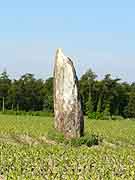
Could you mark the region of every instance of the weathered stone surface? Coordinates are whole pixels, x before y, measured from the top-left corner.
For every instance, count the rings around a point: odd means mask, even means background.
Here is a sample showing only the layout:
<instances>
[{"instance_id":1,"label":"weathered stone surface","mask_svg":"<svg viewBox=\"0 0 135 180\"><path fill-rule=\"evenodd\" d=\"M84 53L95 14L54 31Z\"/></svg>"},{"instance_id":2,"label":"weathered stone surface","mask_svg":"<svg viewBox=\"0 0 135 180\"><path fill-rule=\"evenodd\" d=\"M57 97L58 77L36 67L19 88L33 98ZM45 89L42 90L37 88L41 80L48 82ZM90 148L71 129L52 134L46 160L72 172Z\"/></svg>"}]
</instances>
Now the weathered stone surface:
<instances>
[{"instance_id":1,"label":"weathered stone surface","mask_svg":"<svg viewBox=\"0 0 135 180\"><path fill-rule=\"evenodd\" d=\"M68 57L64 56L64 55L61 49L58 49L56 53L55 63L54 72L54 103L55 123L55 128L61 132L64 132L65 137L69 138L73 138L82 136L83 135L84 125L84 121L82 109L81 100L78 88L78 81L73 63Z\"/></svg>"}]
</instances>

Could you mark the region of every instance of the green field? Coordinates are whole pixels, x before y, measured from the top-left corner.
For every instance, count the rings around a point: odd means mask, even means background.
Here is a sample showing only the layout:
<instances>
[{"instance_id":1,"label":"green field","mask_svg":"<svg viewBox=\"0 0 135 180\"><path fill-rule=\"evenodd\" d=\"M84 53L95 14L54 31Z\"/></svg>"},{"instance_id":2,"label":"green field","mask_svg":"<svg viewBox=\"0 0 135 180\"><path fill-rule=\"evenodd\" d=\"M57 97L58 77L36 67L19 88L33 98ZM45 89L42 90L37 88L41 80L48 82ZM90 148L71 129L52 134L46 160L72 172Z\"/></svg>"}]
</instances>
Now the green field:
<instances>
[{"instance_id":1,"label":"green field","mask_svg":"<svg viewBox=\"0 0 135 180\"><path fill-rule=\"evenodd\" d=\"M52 180L56 179L59 180L63 179L70 180L90 180L88 179L97 180L104 180L122 179L131 180L135 179L135 121L122 120L112 121L103 121L85 120L85 134L95 134L103 138L103 142L99 146L86 147L88 146L73 147L69 145L55 143L46 139L47 133L51 128L53 124L52 118L47 117L21 116L0 115L0 174L6 178L4 179L23 180L42 180L46 179Z\"/></svg>"}]
</instances>

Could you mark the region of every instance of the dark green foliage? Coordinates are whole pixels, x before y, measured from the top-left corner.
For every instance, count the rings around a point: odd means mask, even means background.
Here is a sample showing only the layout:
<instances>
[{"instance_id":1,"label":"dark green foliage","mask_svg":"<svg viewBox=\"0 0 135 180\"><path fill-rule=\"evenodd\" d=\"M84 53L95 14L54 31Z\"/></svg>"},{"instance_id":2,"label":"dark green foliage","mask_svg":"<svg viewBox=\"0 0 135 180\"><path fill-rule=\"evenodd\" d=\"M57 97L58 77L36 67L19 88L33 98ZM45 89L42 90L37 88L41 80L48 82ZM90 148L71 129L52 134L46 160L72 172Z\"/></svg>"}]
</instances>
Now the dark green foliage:
<instances>
[{"instance_id":1,"label":"dark green foliage","mask_svg":"<svg viewBox=\"0 0 135 180\"><path fill-rule=\"evenodd\" d=\"M109 118L110 120L112 115L124 116L125 118L125 112L127 112L126 114L128 118L128 115L127 108L129 100L129 93L135 88L134 84L130 85L127 83L119 83L120 79L116 78L117 79L112 79L110 74L106 74L103 80L95 80L96 76L92 76L95 77L91 80L92 84L90 93L91 96L89 96L89 84L87 78L88 80L88 74L87 72L81 77L80 82L80 89L83 101L83 105L84 113L86 114L91 118L97 119L98 113L103 113L103 118L108 120ZM97 114L95 113L96 111L97 113Z\"/></svg>"},{"instance_id":2,"label":"dark green foliage","mask_svg":"<svg viewBox=\"0 0 135 180\"><path fill-rule=\"evenodd\" d=\"M45 83L44 86L43 90L44 94L43 109L45 111L51 111L52 113L53 109L53 78L48 78Z\"/></svg>"},{"instance_id":3,"label":"dark green foliage","mask_svg":"<svg viewBox=\"0 0 135 180\"><path fill-rule=\"evenodd\" d=\"M111 119L110 108L110 103L108 103L110 102L106 103L105 108L103 112L103 118L106 120Z\"/></svg>"},{"instance_id":4,"label":"dark green foliage","mask_svg":"<svg viewBox=\"0 0 135 180\"><path fill-rule=\"evenodd\" d=\"M85 145L89 147L94 146L92 145L97 145L102 142L102 138L94 134L89 135L85 135L79 138L66 139L64 136L64 134L59 132L54 129L51 129L48 133L48 139L52 140L58 143L61 143L66 145L77 146Z\"/></svg>"},{"instance_id":5,"label":"dark green foliage","mask_svg":"<svg viewBox=\"0 0 135 180\"><path fill-rule=\"evenodd\" d=\"M91 119L97 119L95 120L103 119L103 113L97 112L91 112L93 113L88 113L88 118Z\"/></svg>"},{"instance_id":6,"label":"dark green foliage","mask_svg":"<svg viewBox=\"0 0 135 180\"><path fill-rule=\"evenodd\" d=\"M9 78L5 70L4 72L0 74L0 110L5 109L3 110L22 111L41 111L52 112L53 110L53 78L50 78L45 81L44 81L41 79L36 79L33 74L28 73L22 76L21 77L20 79L11 81Z\"/></svg>"},{"instance_id":7,"label":"dark green foliage","mask_svg":"<svg viewBox=\"0 0 135 180\"><path fill-rule=\"evenodd\" d=\"M31 111L27 112L28 115L37 116L49 117L53 117L53 113L48 111Z\"/></svg>"},{"instance_id":8,"label":"dark green foliage","mask_svg":"<svg viewBox=\"0 0 135 180\"><path fill-rule=\"evenodd\" d=\"M86 70L86 73L81 77L79 85L80 85L80 91L83 101L83 103L84 107L83 105L84 113L87 114L89 112L93 112L93 107L94 109L93 104L93 95L94 81L97 76L96 75L90 68L87 72Z\"/></svg>"},{"instance_id":9,"label":"dark green foliage","mask_svg":"<svg viewBox=\"0 0 135 180\"><path fill-rule=\"evenodd\" d=\"M129 97L129 102L127 108L128 117L133 118L135 118L135 92L132 92Z\"/></svg>"},{"instance_id":10,"label":"dark green foliage","mask_svg":"<svg viewBox=\"0 0 135 180\"><path fill-rule=\"evenodd\" d=\"M102 113L96 112L91 112L93 113L88 113L88 117L89 119L98 120L111 120L112 119L112 115L111 117L108 113L100 112ZM121 117L123 119L121 116L115 116L117 117ZM114 115L113 117L115 117Z\"/></svg>"},{"instance_id":11,"label":"dark green foliage","mask_svg":"<svg viewBox=\"0 0 135 180\"><path fill-rule=\"evenodd\" d=\"M7 109L8 107L8 100L9 92L11 84L11 80L10 80L8 75L6 71L5 71L1 73L0 76L0 109L2 109L4 113L6 107Z\"/></svg>"},{"instance_id":12,"label":"dark green foliage","mask_svg":"<svg viewBox=\"0 0 135 180\"><path fill-rule=\"evenodd\" d=\"M0 112L1 114L14 115L25 115L36 116L40 116L43 117L41 116L46 117L53 117L53 113L52 112L44 111L27 111L29 112L23 111L19 111L7 110L3 112Z\"/></svg>"},{"instance_id":13,"label":"dark green foliage","mask_svg":"<svg viewBox=\"0 0 135 180\"><path fill-rule=\"evenodd\" d=\"M99 138L99 136L93 134L91 135L86 135L81 137L77 139L71 139L71 145L74 146L78 146L85 145L89 147L93 146L94 145L99 145L99 143L103 141L101 140L103 139Z\"/></svg>"},{"instance_id":14,"label":"dark green foliage","mask_svg":"<svg viewBox=\"0 0 135 180\"><path fill-rule=\"evenodd\" d=\"M134 96L135 88L135 83L129 84L125 82L121 83L119 78L113 79L110 74L106 74L103 80L96 80L97 75L90 69L84 73L80 79L79 83L80 93L82 97L82 101L84 114L89 116L89 118L96 119L103 119L99 116L103 113L103 118L108 119L113 116L122 116L126 118L131 118L135 117L135 94ZM28 73L23 75L17 80L11 80L8 75L9 74L5 71L0 74L0 111L6 111L5 114L9 109L13 115L15 110L19 114L27 112L33 115L42 115L41 111L47 112L49 113L53 113L53 78L51 77L45 81L41 79L36 79L33 74Z\"/></svg>"},{"instance_id":15,"label":"dark green foliage","mask_svg":"<svg viewBox=\"0 0 135 180\"><path fill-rule=\"evenodd\" d=\"M100 94L98 99L97 108L97 112L100 113L101 112L102 102L102 94Z\"/></svg>"},{"instance_id":16,"label":"dark green foliage","mask_svg":"<svg viewBox=\"0 0 135 180\"><path fill-rule=\"evenodd\" d=\"M86 103L86 114L90 113L88 112L93 112L93 107L91 95Z\"/></svg>"}]
</instances>

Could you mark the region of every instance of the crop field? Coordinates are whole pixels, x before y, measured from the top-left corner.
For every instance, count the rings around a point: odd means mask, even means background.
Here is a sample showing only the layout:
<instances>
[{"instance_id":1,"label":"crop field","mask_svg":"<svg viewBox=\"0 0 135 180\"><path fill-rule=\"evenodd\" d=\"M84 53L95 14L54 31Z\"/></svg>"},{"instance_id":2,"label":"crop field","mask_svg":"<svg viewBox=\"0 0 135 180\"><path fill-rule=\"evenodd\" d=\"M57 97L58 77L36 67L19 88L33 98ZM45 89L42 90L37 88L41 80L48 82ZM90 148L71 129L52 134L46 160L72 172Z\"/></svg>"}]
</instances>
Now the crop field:
<instances>
[{"instance_id":1,"label":"crop field","mask_svg":"<svg viewBox=\"0 0 135 180\"><path fill-rule=\"evenodd\" d=\"M70 180L119 180L123 179L128 180L135 180L135 121L123 120L109 121L101 120L85 120L85 134L96 134L104 140L97 146L88 147L84 145L78 147L74 147L70 145L60 144L47 139L47 133L51 128L53 124L53 118L47 117L22 116L6 115L0 115L0 171L1 179L14 180L62 180L60 179Z\"/></svg>"}]
</instances>

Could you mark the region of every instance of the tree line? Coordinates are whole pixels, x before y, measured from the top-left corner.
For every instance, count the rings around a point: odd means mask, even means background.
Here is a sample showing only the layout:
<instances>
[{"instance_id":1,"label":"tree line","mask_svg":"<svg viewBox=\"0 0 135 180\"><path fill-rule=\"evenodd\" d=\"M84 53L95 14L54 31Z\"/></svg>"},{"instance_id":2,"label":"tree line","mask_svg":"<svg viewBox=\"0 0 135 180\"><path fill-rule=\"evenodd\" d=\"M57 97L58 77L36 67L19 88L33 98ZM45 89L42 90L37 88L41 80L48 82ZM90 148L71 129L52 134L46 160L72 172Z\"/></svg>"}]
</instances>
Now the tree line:
<instances>
[{"instance_id":1,"label":"tree line","mask_svg":"<svg viewBox=\"0 0 135 180\"><path fill-rule=\"evenodd\" d=\"M93 116L100 116L102 115L110 117L114 115L117 116L121 116L127 118L135 118L135 84L134 82L130 84L126 82L121 82L121 79L117 78L112 78L111 74L106 74L102 80L98 80L96 74L90 69L84 73L80 78L79 83L80 93L82 97L83 110L85 115ZM4 70L0 75L0 110L3 111L9 110L16 111L42 111L53 112L53 78L51 77L44 81L43 79L36 79L34 75L29 73L24 74L18 79L10 79L8 73Z\"/></svg>"}]
</instances>

